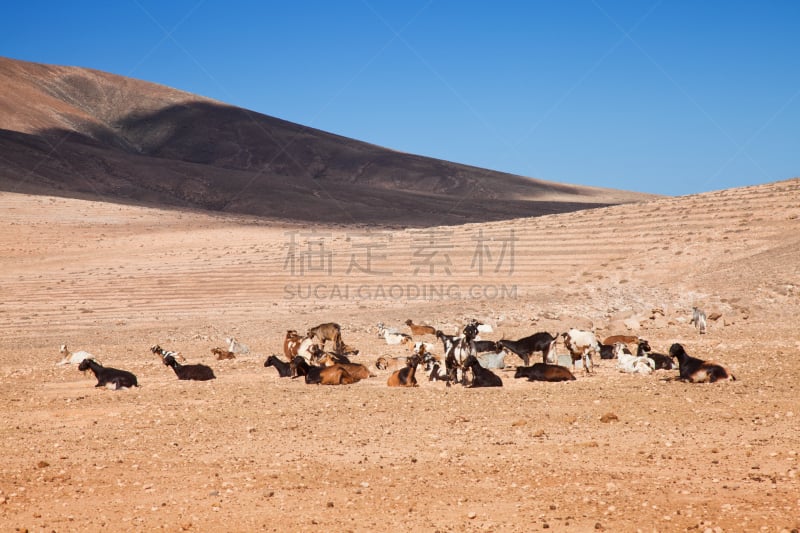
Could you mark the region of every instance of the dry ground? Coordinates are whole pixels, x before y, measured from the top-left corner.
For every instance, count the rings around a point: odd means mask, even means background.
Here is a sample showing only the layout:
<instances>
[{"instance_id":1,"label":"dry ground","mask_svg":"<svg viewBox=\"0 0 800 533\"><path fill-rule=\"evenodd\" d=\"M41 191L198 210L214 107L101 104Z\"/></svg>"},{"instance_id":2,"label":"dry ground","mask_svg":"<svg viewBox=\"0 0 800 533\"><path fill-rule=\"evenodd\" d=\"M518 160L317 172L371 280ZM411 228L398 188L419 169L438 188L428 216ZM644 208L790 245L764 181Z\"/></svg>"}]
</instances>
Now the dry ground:
<instances>
[{"instance_id":1,"label":"dry ground","mask_svg":"<svg viewBox=\"0 0 800 533\"><path fill-rule=\"evenodd\" d=\"M800 527L797 451L800 440L798 301L800 179L765 186L517 221L424 230L366 232L365 228L292 226L272 221L0 193L0 284L0 443L6 451L0 478L0 530L381 531L588 531L790 531ZM736 374L737 382L695 386L671 380L675 373L634 376L619 374L610 361L598 362L596 375L557 385L513 380L514 357L507 357L503 389L471 390L423 381L418 389L389 390L386 373L347 387L308 386L262 366L267 355L280 352L284 330L334 320L342 324L345 340L363 350L356 360L370 365L379 355L402 355L404 347L386 345L373 332L378 320L402 329L406 317L452 331L472 316L494 325L492 338L511 338L578 325L623 334L626 320L660 352L681 341L691 354L720 361ZM55 367L60 343L93 352L104 364L136 372L141 388L116 392L98 388L73 367ZM205 383L181 382L147 350L155 342L213 367L219 379ZM233 361L214 362L209 350L233 334L252 350ZM701 337L687 323L694 304L721 315Z\"/></svg>"}]
</instances>

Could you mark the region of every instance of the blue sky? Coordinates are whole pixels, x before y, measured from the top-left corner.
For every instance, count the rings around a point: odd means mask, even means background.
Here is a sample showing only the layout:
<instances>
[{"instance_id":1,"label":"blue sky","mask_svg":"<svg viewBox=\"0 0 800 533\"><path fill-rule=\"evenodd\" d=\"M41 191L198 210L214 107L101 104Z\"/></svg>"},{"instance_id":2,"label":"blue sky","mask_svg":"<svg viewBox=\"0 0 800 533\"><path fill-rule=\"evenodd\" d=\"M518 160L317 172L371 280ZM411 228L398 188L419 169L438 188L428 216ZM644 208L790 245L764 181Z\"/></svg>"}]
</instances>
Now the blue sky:
<instances>
[{"instance_id":1,"label":"blue sky","mask_svg":"<svg viewBox=\"0 0 800 533\"><path fill-rule=\"evenodd\" d=\"M313 127L403 151L554 181L676 195L775 181L800 175L800 1L553 0L491 1L425 0L384 1L372 0L245 2L211 0L173 1L132 0L63 2L29 0L5 4L0 22L0 55L37 62L88 67L156 82Z\"/></svg>"}]
</instances>

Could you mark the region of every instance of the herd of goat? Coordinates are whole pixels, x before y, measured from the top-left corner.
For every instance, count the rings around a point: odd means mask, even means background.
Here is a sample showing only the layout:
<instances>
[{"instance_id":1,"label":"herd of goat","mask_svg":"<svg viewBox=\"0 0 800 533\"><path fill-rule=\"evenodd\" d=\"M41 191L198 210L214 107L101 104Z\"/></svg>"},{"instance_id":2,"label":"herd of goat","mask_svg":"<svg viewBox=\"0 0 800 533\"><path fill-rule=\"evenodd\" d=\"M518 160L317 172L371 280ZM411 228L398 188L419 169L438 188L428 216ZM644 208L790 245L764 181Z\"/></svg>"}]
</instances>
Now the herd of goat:
<instances>
[{"instance_id":1,"label":"herd of goat","mask_svg":"<svg viewBox=\"0 0 800 533\"><path fill-rule=\"evenodd\" d=\"M417 370L422 364L430 381L445 381L448 387L455 382L467 387L501 387L502 380L492 369L505 368L504 357L510 353L519 357L524 364L516 368L514 378L554 382L575 380L575 366L578 361L588 375L594 371L592 354L599 355L601 359L616 359L616 368L623 372L648 374L654 371L678 369L678 379L696 383L735 380L734 376L719 364L689 356L681 344L673 343L667 355L653 352L648 342L636 336L614 335L599 342L593 332L573 328L559 335L541 331L517 340L482 341L478 334L492 330L478 321L470 320L458 335L448 335L430 325L418 325L409 319L405 323L410 329L410 334L378 324L378 334L389 344L407 344L412 346L411 355L404 357L380 357L374 362L377 370L393 370L387 381L389 387L418 387ZM349 360L360 352L343 341L340 326L333 322L321 324L308 330L304 336L293 330L287 330L284 340L284 358L271 354L264 363L264 367L274 367L280 377L303 378L307 384L348 385L377 375L366 366ZM97 386L117 389L138 386L137 376L128 371L102 366L88 351L71 352L62 344L61 349L62 359L58 364L77 364L80 371L91 370L97 379ZM216 377L211 367L201 364L181 364L186 361L177 353L154 345L149 349L182 380L207 381ZM218 360L235 358L235 353L247 353L247 347L232 339L228 339L229 349L215 348L211 350ZM692 322L701 334L706 332L705 313L694 307ZM433 355L437 342L413 341L414 337L434 336L443 348L443 356ZM569 356L566 363L557 356L556 346L560 338ZM543 362L530 365L530 358L540 352ZM571 362L572 371L564 365ZM326 351L328 341L333 348Z\"/></svg>"}]
</instances>

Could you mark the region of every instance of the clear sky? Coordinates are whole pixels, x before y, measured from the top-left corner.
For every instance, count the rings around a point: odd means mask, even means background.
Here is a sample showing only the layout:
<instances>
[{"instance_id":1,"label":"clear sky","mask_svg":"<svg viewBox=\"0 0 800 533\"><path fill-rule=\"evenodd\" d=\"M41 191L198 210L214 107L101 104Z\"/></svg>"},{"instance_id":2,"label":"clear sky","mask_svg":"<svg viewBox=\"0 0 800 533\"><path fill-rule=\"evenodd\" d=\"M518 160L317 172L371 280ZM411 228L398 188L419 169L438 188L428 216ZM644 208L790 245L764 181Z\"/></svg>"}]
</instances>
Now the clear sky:
<instances>
[{"instance_id":1,"label":"clear sky","mask_svg":"<svg viewBox=\"0 0 800 533\"><path fill-rule=\"evenodd\" d=\"M0 55L37 62L88 67L156 82L313 127L399 150L554 181L676 195L775 181L800 175L800 1L739 0L508 0L293 0L271 1L172 0L24 1L4 3L0 20Z\"/></svg>"}]
</instances>

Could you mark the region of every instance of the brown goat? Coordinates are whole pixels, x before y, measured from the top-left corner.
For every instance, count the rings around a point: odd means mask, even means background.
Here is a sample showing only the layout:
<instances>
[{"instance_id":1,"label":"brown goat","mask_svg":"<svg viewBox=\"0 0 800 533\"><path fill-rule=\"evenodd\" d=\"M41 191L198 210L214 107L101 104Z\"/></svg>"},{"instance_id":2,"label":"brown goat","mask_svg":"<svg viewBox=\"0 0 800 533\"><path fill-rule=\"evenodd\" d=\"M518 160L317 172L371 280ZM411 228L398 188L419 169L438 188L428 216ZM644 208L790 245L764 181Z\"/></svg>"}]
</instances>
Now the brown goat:
<instances>
[{"instance_id":1,"label":"brown goat","mask_svg":"<svg viewBox=\"0 0 800 533\"><path fill-rule=\"evenodd\" d=\"M341 352L343 344L341 336L341 328L339 324L335 323L324 323L307 330L307 337L314 339L320 344L323 349L326 341L332 341L337 352Z\"/></svg>"},{"instance_id":2,"label":"brown goat","mask_svg":"<svg viewBox=\"0 0 800 533\"><path fill-rule=\"evenodd\" d=\"M364 365L355 363L342 363L338 365L346 370L356 381L369 378L370 377L375 377L376 375L370 372L368 368Z\"/></svg>"},{"instance_id":3,"label":"brown goat","mask_svg":"<svg viewBox=\"0 0 800 533\"><path fill-rule=\"evenodd\" d=\"M318 383L324 385L345 385L354 383L360 380L351 375L342 365L336 365L324 368L320 371Z\"/></svg>"},{"instance_id":4,"label":"brown goat","mask_svg":"<svg viewBox=\"0 0 800 533\"><path fill-rule=\"evenodd\" d=\"M405 368L393 372L387 380L387 385L390 387L417 387L418 385L415 375L417 367L421 360L417 355L408 358L407 365Z\"/></svg>"},{"instance_id":5,"label":"brown goat","mask_svg":"<svg viewBox=\"0 0 800 533\"><path fill-rule=\"evenodd\" d=\"M216 347L211 349L211 353L216 356L217 361L218 360L235 359L235 354L232 352L222 348Z\"/></svg>"},{"instance_id":6,"label":"brown goat","mask_svg":"<svg viewBox=\"0 0 800 533\"><path fill-rule=\"evenodd\" d=\"M601 344L606 345L612 346L616 343L622 343L627 345L636 349L640 340L638 336L624 335L614 335L606 338Z\"/></svg>"},{"instance_id":7,"label":"brown goat","mask_svg":"<svg viewBox=\"0 0 800 533\"><path fill-rule=\"evenodd\" d=\"M405 321L406 326L407 324L411 331L412 335L436 335L436 331L437 331L434 327L426 325L418 325L413 323L411 319Z\"/></svg>"},{"instance_id":8,"label":"brown goat","mask_svg":"<svg viewBox=\"0 0 800 533\"><path fill-rule=\"evenodd\" d=\"M298 349L304 338L298 334L296 330L287 330L286 335L284 341L284 354L289 361L292 361L295 356L297 355Z\"/></svg>"}]
</instances>

